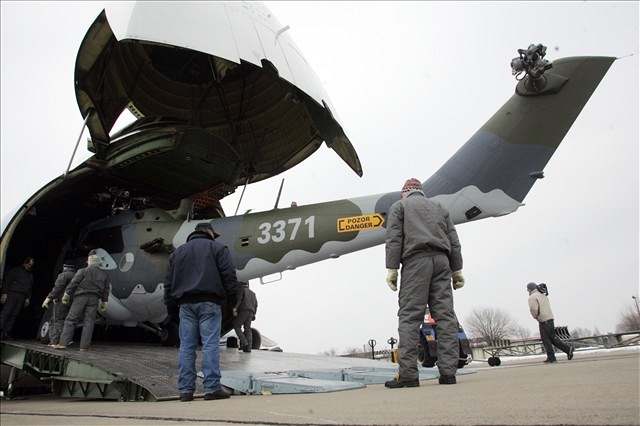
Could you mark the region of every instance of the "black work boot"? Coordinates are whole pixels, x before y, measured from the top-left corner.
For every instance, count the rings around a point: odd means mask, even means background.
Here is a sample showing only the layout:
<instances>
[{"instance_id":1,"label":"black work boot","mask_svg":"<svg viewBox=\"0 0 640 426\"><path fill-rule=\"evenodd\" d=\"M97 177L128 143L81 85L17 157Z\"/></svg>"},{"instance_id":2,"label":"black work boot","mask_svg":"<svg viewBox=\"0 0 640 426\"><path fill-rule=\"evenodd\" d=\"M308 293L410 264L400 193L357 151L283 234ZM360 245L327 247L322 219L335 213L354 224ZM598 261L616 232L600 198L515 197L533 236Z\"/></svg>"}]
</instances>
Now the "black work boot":
<instances>
[{"instance_id":1,"label":"black work boot","mask_svg":"<svg viewBox=\"0 0 640 426\"><path fill-rule=\"evenodd\" d=\"M440 375L439 380L439 384L457 384L455 375Z\"/></svg>"},{"instance_id":2,"label":"black work boot","mask_svg":"<svg viewBox=\"0 0 640 426\"><path fill-rule=\"evenodd\" d=\"M397 388L412 387L419 387L419 381L417 378L408 380L402 379L397 377L392 380L385 382L385 387L393 389Z\"/></svg>"},{"instance_id":3,"label":"black work boot","mask_svg":"<svg viewBox=\"0 0 640 426\"><path fill-rule=\"evenodd\" d=\"M193 400L193 393L181 393L180 396L180 401L183 402L188 402Z\"/></svg>"},{"instance_id":4,"label":"black work boot","mask_svg":"<svg viewBox=\"0 0 640 426\"><path fill-rule=\"evenodd\" d=\"M230 398L230 393L221 388L211 393L205 393L204 398L204 400L210 400L225 399Z\"/></svg>"},{"instance_id":5,"label":"black work boot","mask_svg":"<svg viewBox=\"0 0 640 426\"><path fill-rule=\"evenodd\" d=\"M571 345L567 354L567 358L568 360L572 360L574 353L574 345Z\"/></svg>"},{"instance_id":6,"label":"black work boot","mask_svg":"<svg viewBox=\"0 0 640 426\"><path fill-rule=\"evenodd\" d=\"M546 363L554 363L558 361L554 358L552 359L548 358L543 362Z\"/></svg>"}]
</instances>

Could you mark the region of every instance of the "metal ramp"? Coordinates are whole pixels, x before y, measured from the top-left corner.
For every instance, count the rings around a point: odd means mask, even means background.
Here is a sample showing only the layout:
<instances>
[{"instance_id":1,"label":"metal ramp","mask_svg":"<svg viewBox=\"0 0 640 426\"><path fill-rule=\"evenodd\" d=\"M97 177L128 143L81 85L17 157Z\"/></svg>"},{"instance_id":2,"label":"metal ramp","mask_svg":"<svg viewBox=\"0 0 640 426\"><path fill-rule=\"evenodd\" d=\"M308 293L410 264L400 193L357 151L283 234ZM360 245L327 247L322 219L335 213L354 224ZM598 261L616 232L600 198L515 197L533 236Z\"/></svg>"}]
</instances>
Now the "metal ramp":
<instances>
[{"instance_id":1,"label":"metal ramp","mask_svg":"<svg viewBox=\"0 0 640 426\"><path fill-rule=\"evenodd\" d=\"M393 378L397 371L397 367L351 367L345 368L306 370L292 370L284 372L266 373L250 373L243 371L224 371L221 381L223 385L243 394L277 394L333 392L338 391L364 388L368 385L381 384ZM419 368L420 380L438 379L439 375L436 368ZM465 374L472 373L472 370L461 371L457 374ZM390 363L375 361L379 365L385 365Z\"/></svg>"},{"instance_id":2,"label":"metal ramp","mask_svg":"<svg viewBox=\"0 0 640 426\"><path fill-rule=\"evenodd\" d=\"M129 344L95 344L89 352L81 352L76 349L56 350L38 343L15 341L3 341L1 345L1 361L12 368L12 374L21 371L36 377L44 382L50 381L52 391L57 395L65 397L130 401L157 401L177 399L178 349L169 347ZM221 347L220 353L222 376L221 383L236 393L255 395L266 394L318 393L358 389L370 384L381 384L394 377L398 367L388 362L365 359L296 354L265 351L241 352L235 349ZM438 377L437 369L420 368L420 380L434 379ZM196 395L203 394L202 380L196 380ZM473 372L465 368L459 374Z\"/></svg>"},{"instance_id":3,"label":"metal ramp","mask_svg":"<svg viewBox=\"0 0 640 426\"><path fill-rule=\"evenodd\" d=\"M331 392L364 388L363 384L359 383L331 380L316 379L294 375L289 372L252 374L251 373L234 371L236 372L224 372L221 382L224 386L232 389L236 392L244 394L257 395L283 394L302 393L320 393Z\"/></svg>"},{"instance_id":4,"label":"metal ramp","mask_svg":"<svg viewBox=\"0 0 640 426\"><path fill-rule=\"evenodd\" d=\"M168 365L163 360L162 354L150 349L168 349L121 346L98 345L95 351L86 353L75 350L58 351L37 343L17 342L1 342L1 360L3 364L32 375L44 382L50 381L52 392L57 395L65 397L130 401L155 401L176 398L175 381L165 371L176 371L177 365L171 370L167 369Z\"/></svg>"}]
</instances>

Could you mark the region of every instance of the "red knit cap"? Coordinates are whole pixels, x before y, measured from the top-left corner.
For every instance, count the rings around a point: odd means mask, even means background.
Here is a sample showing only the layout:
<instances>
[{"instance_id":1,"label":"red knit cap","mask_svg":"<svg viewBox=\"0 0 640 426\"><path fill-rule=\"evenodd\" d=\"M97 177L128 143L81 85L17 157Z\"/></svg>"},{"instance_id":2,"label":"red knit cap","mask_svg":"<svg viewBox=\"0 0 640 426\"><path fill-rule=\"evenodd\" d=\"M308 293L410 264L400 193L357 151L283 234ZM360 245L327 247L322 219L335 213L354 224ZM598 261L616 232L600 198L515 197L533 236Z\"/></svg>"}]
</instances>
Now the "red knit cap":
<instances>
[{"instance_id":1,"label":"red knit cap","mask_svg":"<svg viewBox=\"0 0 640 426\"><path fill-rule=\"evenodd\" d=\"M403 186L401 192L404 193L408 192L412 190L422 190L422 186L421 182L417 179L415 178L411 178L406 181Z\"/></svg>"}]
</instances>

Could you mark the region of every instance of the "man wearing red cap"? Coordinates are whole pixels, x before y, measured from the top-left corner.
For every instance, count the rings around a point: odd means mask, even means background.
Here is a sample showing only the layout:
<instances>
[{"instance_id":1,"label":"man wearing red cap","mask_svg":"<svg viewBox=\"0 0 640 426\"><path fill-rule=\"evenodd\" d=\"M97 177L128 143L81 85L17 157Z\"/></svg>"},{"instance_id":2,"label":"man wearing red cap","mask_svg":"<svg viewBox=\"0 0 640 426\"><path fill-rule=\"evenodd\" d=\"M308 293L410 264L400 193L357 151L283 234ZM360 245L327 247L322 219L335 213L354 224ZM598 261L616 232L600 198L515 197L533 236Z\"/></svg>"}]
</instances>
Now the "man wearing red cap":
<instances>
[{"instance_id":1,"label":"man wearing red cap","mask_svg":"<svg viewBox=\"0 0 640 426\"><path fill-rule=\"evenodd\" d=\"M425 197L420 180L408 179L402 188L401 199L389 208L386 238L386 266L388 270L387 282L392 291L397 291L398 268L402 265L399 299L399 374L395 379L384 383L387 388L419 387L419 376L417 366L417 348L419 340L419 329L428 305L432 315L437 319L439 384L455 384L458 359L457 322L453 307L452 284L455 290L464 286L461 249L457 233L448 211L439 204Z\"/></svg>"}]
</instances>

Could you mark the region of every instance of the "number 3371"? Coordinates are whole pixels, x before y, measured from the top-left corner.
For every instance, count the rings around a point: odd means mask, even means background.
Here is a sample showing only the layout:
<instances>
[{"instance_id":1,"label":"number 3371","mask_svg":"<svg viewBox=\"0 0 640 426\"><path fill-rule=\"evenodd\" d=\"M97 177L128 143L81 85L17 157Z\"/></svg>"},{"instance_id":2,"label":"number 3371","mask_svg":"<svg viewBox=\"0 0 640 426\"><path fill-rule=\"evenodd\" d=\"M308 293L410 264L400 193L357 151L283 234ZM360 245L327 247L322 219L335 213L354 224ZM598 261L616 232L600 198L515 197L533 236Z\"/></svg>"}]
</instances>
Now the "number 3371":
<instances>
[{"instance_id":1,"label":"number 3371","mask_svg":"<svg viewBox=\"0 0 640 426\"><path fill-rule=\"evenodd\" d=\"M300 229L302 223L302 218L291 218L287 220L279 220L273 223L265 222L259 225L260 236L256 239L259 244L265 244L271 241L278 243L284 241L287 237L292 242L296 237ZM303 222L307 229L307 234L309 239L315 238L315 216L310 216Z\"/></svg>"}]
</instances>

